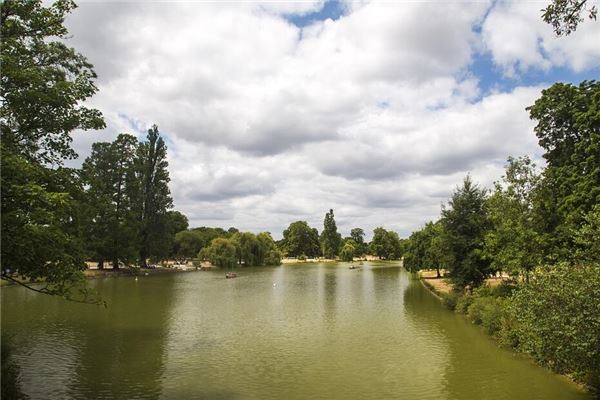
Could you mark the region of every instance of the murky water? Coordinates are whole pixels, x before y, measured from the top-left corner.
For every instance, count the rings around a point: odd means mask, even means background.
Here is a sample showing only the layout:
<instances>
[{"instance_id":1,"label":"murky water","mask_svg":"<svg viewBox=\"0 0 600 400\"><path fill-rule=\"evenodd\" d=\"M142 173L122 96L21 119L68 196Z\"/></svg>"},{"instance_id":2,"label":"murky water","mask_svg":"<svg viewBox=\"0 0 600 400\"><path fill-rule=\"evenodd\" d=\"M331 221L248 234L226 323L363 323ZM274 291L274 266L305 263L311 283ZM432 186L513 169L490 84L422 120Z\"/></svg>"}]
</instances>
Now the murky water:
<instances>
[{"instance_id":1,"label":"murky water","mask_svg":"<svg viewBox=\"0 0 600 400\"><path fill-rule=\"evenodd\" d=\"M18 391L32 399L445 399L587 399L591 398L563 379L504 349L460 316L445 310L435 298L401 269L387 264L366 263L361 270L349 270L346 265L290 265L274 268L240 270L240 278L225 280L223 272L201 272L134 278L113 278L91 282L109 303L108 309L72 303L12 287L2 289L2 339L8 352L3 357Z\"/></svg>"}]
</instances>

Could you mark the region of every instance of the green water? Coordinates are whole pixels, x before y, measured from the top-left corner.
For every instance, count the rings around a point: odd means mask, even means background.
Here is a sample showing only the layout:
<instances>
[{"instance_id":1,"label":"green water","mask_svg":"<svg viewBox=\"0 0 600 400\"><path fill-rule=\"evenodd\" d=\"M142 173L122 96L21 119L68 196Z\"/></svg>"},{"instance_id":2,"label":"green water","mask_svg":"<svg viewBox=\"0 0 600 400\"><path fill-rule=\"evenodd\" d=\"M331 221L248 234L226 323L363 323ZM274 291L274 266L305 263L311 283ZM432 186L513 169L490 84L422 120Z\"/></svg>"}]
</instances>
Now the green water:
<instances>
[{"instance_id":1,"label":"green water","mask_svg":"<svg viewBox=\"0 0 600 400\"><path fill-rule=\"evenodd\" d=\"M2 360L10 367L11 377L22 393L32 399L432 399L590 399L565 380L498 346L476 327L471 325L462 317L444 309L436 299L399 267L366 263L361 270L349 270L346 265L290 265L274 268L241 270L238 279L224 279L223 272L198 272L134 278L110 278L91 282L109 303L108 309L67 302L14 287L2 289L2 339L10 357Z\"/></svg>"}]
</instances>

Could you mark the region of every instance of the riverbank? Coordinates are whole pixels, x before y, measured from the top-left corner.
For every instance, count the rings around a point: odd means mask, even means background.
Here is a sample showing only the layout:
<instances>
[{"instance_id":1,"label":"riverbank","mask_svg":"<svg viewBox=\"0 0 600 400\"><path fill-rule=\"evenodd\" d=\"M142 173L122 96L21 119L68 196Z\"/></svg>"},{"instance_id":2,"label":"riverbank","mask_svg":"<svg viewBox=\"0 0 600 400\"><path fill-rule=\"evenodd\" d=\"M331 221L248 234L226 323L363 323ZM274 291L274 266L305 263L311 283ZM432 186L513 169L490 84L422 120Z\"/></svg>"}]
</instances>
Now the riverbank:
<instances>
[{"instance_id":1,"label":"riverbank","mask_svg":"<svg viewBox=\"0 0 600 400\"><path fill-rule=\"evenodd\" d=\"M534 281L526 285L504 277L487 279L485 284L472 290L457 291L449 280L443 277L438 278L435 271L420 271L418 275L422 285L449 309L463 315L472 323L479 326L502 346L529 357L536 363L567 379L582 390L600 397L599 387L600 377L592 355L589 359L585 359L587 349L580 355L580 347L584 348L595 347L593 340L587 343L586 328L577 327L584 332L573 337L574 347L570 343L565 349L563 332L572 328L571 318L577 320L579 313L583 313L580 307L571 308L573 290L568 290L569 281L562 282L567 288L566 293L559 293L552 287L550 291L550 301L564 306L557 310L544 304L540 309L538 303L543 303L548 294L543 286L536 285ZM532 319L524 319L524 315L538 315ZM549 276L542 274L543 280ZM580 285L581 292L586 290ZM550 326L553 331L547 331Z\"/></svg>"}]
</instances>

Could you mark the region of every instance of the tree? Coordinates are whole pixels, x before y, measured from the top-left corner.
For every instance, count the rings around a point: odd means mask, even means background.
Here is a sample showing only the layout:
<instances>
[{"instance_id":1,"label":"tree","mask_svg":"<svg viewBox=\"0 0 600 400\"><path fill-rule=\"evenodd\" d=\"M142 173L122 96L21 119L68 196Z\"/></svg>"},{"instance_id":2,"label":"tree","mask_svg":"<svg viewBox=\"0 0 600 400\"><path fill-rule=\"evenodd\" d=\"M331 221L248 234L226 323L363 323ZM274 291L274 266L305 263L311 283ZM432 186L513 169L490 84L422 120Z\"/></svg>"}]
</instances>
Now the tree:
<instances>
[{"instance_id":1,"label":"tree","mask_svg":"<svg viewBox=\"0 0 600 400\"><path fill-rule=\"evenodd\" d=\"M205 247L206 243L201 232L194 230L185 230L179 232L175 235L176 253L175 253L177 257L188 258L194 257Z\"/></svg>"},{"instance_id":2,"label":"tree","mask_svg":"<svg viewBox=\"0 0 600 400\"><path fill-rule=\"evenodd\" d=\"M479 187L471 181L470 175L464 179L463 186L455 191L447 206L442 207L442 222L445 240L450 262L448 266L452 281L460 288L470 285L479 286L492 272L489 261L483 256L484 237L489 227L489 223L486 208L486 190Z\"/></svg>"},{"instance_id":3,"label":"tree","mask_svg":"<svg viewBox=\"0 0 600 400\"><path fill-rule=\"evenodd\" d=\"M207 248L202 250L198 257L202 258L206 257L212 264L220 268L234 268L237 264L238 258L236 246L232 242L230 239L224 238L215 238Z\"/></svg>"},{"instance_id":4,"label":"tree","mask_svg":"<svg viewBox=\"0 0 600 400\"><path fill-rule=\"evenodd\" d=\"M248 266L257 266L262 264L264 258L264 254L262 250L259 242L255 235L249 232L237 232L231 237L230 241L236 248L236 254L238 258L238 263Z\"/></svg>"},{"instance_id":5,"label":"tree","mask_svg":"<svg viewBox=\"0 0 600 400\"><path fill-rule=\"evenodd\" d=\"M353 261L354 256L355 256L357 245L353 240L349 240L344 243L344 244L340 252L340 259L347 262L349 261Z\"/></svg>"},{"instance_id":6,"label":"tree","mask_svg":"<svg viewBox=\"0 0 600 400\"><path fill-rule=\"evenodd\" d=\"M280 251L278 250L274 240L269 232L262 232L257 235L257 239L259 244L260 253L261 265L274 266L280 265L282 256Z\"/></svg>"},{"instance_id":7,"label":"tree","mask_svg":"<svg viewBox=\"0 0 600 400\"><path fill-rule=\"evenodd\" d=\"M166 255L169 249L165 248L163 239L167 231L166 213L172 206L172 200L168 184L170 180L168 171L167 152L167 147L158 130L158 126L154 125L148 130L147 141L140 144L137 156L139 178L141 183L139 222L140 230L140 243L139 256L141 265L146 266L148 257L160 258Z\"/></svg>"},{"instance_id":8,"label":"tree","mask_svg":"<svg viewBox=\"0 0 600 400\"><path fill-rule=\"evenodd\" d=\"M575 233L575 242L577 246L576 253L576 261L579 263L593 263L600 264L600 205L596 205L592 211L587 215L583 224Z\"/></svg>"},{"instance_id":9,"label":"tree","mask_svg":"<svg viewBox=\"0 0 600 400\"><path fill-rule=\"evenodd\" d=\"M529 272L541 262L541 239L536 230L533 212L535 192L539 181L539 175L534 164L528 156L515 159L510 156L502 182L496 182L494 193L487 199L487 207L492 227L485 236L485 251L493 269L507 271L512 275L522 275L528 281Z\"/></svg>"},{"instance_id":10,"label":"tree","mask_svg":"<svg viewBox=\"0 0 600 400\"><path fill-rule=\"evenodd\" d=\"M75 158L76 154L71 147L71 132L76 129L99 129L105 127L100 111L82 105L83 101L92 96L97 90L94 84L95 73L85 57L65 45L69 33L63 24L65 16L75 7L74 2L62 0L44 8L41 1L9 0L3 2L0 12L2 45L0 51L2 70L0 77L0 159L2 173L1 210L2 241L1 245L2 279L14 281L42 293L58 295L85 302L98 302L85 285L81 270L85 267L83 245L77 234L78 209L81 185L76 174L71 170L59 167L65 159ZM43 287L30 287L29 283L42 280Z\"/></svg>"},{"instance_id":11,"label":"tree","mask_svg":"<svg viewBox=\"0 0 600 400\"><path fill-rule=\"evenodd\" d=\"M364 238L365 234L363 229L359 228L353 228L350 234L350 238L355 242L356 246L356 255L359 256L363 256L367 251L367 245L364 240Z\"/></svg>"},{"instance_id":12,"label":"tree","mask_svg":"<svg viewBox=\"0 0 600 400\"><path fill-rule=\"evenodd\" d=\"M63 24L65 16L76 7L73 1L60 0L48 7L43 7L41 0L9 0L3 2L0 12L2 41L1 56L2 71L1 78L1 103L0 112L2 143L4 150L21 157L28 162L35 162L44 165L62 164L63 160L76 158L76 154L69 144L73 141L69 133L76 129L102 129L105 125L99 110L86 107L80 104L98 91L94 83L96 75L84 56L67 46L62 39L68 39L68 32Z\"/></svg>"},{"instance_id":13,"label":"tree","mask_svg":"<svg viewBox=\"0 0 600 400\"><path fill-rule=\"evenodd\" d=\"M93 256L98 260L101 267L106 259L111 261L114 270L119 268L119 262L129 263L134 261L137 255L138 231L137 205L139 201L139 184L135 168L135 158L139 141L134 136L121 133L113 143L93 143L92 148L92 153L85 161L82 167L82 174L84 181L88 186L87 195L90 213L88 222L87 241L91 247Z\"/></svg>"},{"instance_id":14,"label":"tree","mask_svg":"<svg viewBox=\"0 0 600 400\"><path fill-rule=\"evenodd\" d=\"M283 246L287 255L291 257L297 257L302 255L310 257L314 257L318 256L320 252L319 237L318 231L314 228L311 228L306 221L297 221L290 224L288 228L283 231Z\"/></svg>"},{"instance_id":15,"label":"tree","mask_svg":"<svg viewBox=\"0 0 600 400\"><path fill-rule=\"evenodd\" d=\"M544 21L552 26L555 33L559 36L563 35L567 36L576 30L579 23L584 21L582 14L586 11L589 19L596 20L597 14L597 9L595 5L588 8L586 6L587 0L552 0L551 4L546 8L542 10L543 14L542 16Z\"/></svg>"},{"instance_id":16,"label":"tree","mask_svg":"<svg viewBox=\"0 0 600 400\"><path fill-rule=\"evenodd\" d=\"M392 231L388 231L381 227L374 228L374 232L373 238L369 245L369 249L370 253L377 256L381 259L398 259L402 257L402 251L398 234Z\"/></svg>"},{"instance_id":17,"label":"tree","mask_svg":"<svg viewBox=\"0 0 600 400\"><path fill-rule=\"evenodd\" d=\"M331 208L330 211L325 215L324 222L324 230L322 231L320 240L321 244L322 253L325 258L334 259L339 253L341 241L341 235L337 232L337 228L336 223L334 218L334 214Z\"/></svg>"},{"instance_id":18,"label":"tree","mask_svg":"<svg viewBox=\"0 0 600 400\"><path fill-rule=\"evenodd\" d=\"M540 146L544 148L547 165L537 189L534 201L534 215L545 249L545 261L567 260L574 254L571 250L575 244L573 234L583 222L585 217L600 200L600 83L593 81L584 81L578 86L558 83L547 89L542 91L542 96L531 106L527 108L531 118L537 121L535 130Z\"/></svg>"}]
</instances>

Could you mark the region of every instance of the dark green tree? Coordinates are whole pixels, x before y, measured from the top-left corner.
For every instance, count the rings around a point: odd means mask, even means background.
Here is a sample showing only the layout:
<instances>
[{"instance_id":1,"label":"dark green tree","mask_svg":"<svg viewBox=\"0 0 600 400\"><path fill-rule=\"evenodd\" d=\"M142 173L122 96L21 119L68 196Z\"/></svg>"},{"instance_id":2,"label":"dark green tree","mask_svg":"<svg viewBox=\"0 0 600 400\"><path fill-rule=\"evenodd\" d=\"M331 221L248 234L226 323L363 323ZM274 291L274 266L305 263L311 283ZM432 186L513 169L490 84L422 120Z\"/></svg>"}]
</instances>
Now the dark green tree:
<instances>
[{"instance_id":1,"label":"dark green tree","mask_svg":"<svg viewBox=\"0 0 600 400\"><path fill-rule=\"evenodd\" d=\"M368 250L367 245L364 239L365 234L363 229L359 228L353 228L350 234L350 238L354 241L356 245L356 249L355 249L357 257L358 256L362 256L367 253Z\"/></svg>"},{"instance_id":2,"label":"dark green tree","mask_svg":"<svg viewBox=\"0 0 600 400\"><path fill-rule=\"evenodd\" d=\"M310 257L314 257L318 256L320 252L319 235L317 229L310 227L306 221L297 221L290 224L288 228L283 231L283 246L287 255L291 257L297 257L302 255Z\"/></svg>"},{"instance_id":3,"label":"dark green tree","mask_svg":"<svg viewBox=\"0 0 600 400\"><path fill-rule=\"evenodd\" d=\"M121 133L113 143L94 143L92 147L92 153L85 161L82 168L82 175L88 187L87 195L89 204L90 216L87 242L92 244L92 254L102 265L105 260L111 261L113 269L119 269L119 261L128 264L136 259L139 240L138 234L139 230L137 211L140 183L136 175L135 160L138 144L137 140L134 136Z\"/></svg>"},{"instance_id":4,"label":"dark green tree","mask_svg":"<svg viewBox=\"0 0 600 400\"><path fill-rule=\"evenodd\" d=\"M324 222L324 228L321 234L320 240L322 253L325 258L335 259L339 253L341 242L341 234L338 233L333 211L331 208L330 211L325 215Z\"/></svg>"},{"instance_id":5,"label":"dark green tree","mask_svg":"<svg viewBox=\"0 0 600 400\"><path fill-rule=\"evenodd\" d=\"M169 247L165 245L164 238L168 231L166 214L173 204L168 184L170 180L169 176L166 145L158 130L158 126L154 125L148 130L147 141L139 144L137 158L138 172L141 185L139 208L140 244L139 253L140 265L146 266L149 257L157 259L165 257L169 251Z\"/></svg>"},{"instance_id":6,"label":"dark green tree","mask_svg":"<svg viewBox=\"0 0 600 400\"><path fill-rule=\"evenodd\" d=\"M340 259L347 262L352 261L355 256L357 245L355 241L351 239L346 241L345 242L340 252Z\"/></svg>"},{"instance_id":7,"label":"dark green tree","mask_svg":"<svg viewBox=\"0 0 600 400\"><path fill-rule=\"evenodd\" d=\"M60 168L64 160L77 157L71 146L71 131L78 129L99 129L105 127L100 111L83 106L83 101L92 96L97 90L94 84L95 74L92 67L83 56L65 44L69 34L63 24L65 16L76 6L70 1L58 1L46 8L41 1L19 0L3 1L0 12L2 45L0 51L2 70L0 77L0 158L2 174L1 209L1 259L2 279L15 281L43 293L60 295L83 301L93 301L83 279L84 253L81 241L77 235L80 229L73 225L78 221L81 185L72 170ZM41 280L45 283L40 287L32 287L27 283Z\"/></svg>"},{"instance_id":8,"label":"dark green tree","mask_svg":"<svg viewBox=\"0 0 600 400\"><path fill-rule=\"evenodd\" d=\"M490 226L486 209L486 190L473 183L469 175L464 180L463 185L455 191L447 206L442 207L442 222L444 234L444 239L449 258L449 270L452 281L460 288L470 285L479 286L492 272L489 261L483 255L484 238Z\"/></svg>"},{"instance_id":9,"label":"dark green tree","mask_svg":"<svg viewBox=\"0 0 600 400\"><path fill-rule=\"evenodd\" d=\"M534 204L536 223L545 251L545 261L551 262L570 259L573 254L572 250L575 246L573 233L581 226L585 218L595 205L600 203L600 83L593 81L584 81L579 86L557 83L542 92L542 96L528 109L531 118L537 121L535 131L540 145L545 151L544 157L548 163L535 194Z\"/></svg>"}]
</instances>

